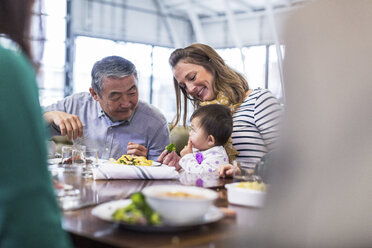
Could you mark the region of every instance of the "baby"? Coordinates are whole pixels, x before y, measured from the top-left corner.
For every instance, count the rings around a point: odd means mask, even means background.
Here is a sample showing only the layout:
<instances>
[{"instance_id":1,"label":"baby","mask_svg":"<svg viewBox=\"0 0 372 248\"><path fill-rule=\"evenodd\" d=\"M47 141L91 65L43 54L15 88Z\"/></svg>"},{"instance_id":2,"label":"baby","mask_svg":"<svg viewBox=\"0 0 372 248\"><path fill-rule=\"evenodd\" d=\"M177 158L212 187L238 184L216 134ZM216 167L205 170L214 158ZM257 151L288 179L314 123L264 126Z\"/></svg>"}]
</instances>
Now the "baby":
<instances>
[{"instance_id":1,"label":"baby","mask_svg":"<svg viewBox=\"0 0 372 248\"><path fill-rule=\"evenodd\" d=\"M185 184L201 186L215 186L218 178L218 167L229 163L228 156L223 146L228 140L232 132L232 118L230 109L223 105L211 104L212 105L201 106L191 115L191 129L189 133L189 142L180 153L182 158L179 163L183 170L180 181Z\"/></svg>"}]
</instances>

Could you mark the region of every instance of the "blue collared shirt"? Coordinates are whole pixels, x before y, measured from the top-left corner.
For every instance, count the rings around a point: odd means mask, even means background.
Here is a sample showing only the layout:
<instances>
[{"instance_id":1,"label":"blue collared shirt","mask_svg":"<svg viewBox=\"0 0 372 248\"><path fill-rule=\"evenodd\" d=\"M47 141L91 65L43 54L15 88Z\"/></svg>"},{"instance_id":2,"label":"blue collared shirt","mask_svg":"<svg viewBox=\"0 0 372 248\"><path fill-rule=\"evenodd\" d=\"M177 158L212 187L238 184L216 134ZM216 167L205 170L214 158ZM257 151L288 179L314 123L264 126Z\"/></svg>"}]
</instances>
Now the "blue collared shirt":
<instances>
[{"instance_id":1,"label":"blue collared shirt","mask_svg":"<svg viewBox=\"0 0 372 248\"><path fill-rule=\"evenodd\" d=\"M148 150L148 159L156 160L166 146L170 143L169 136L169 131L167 122L163 114L153 106L144 102L139 100L136 110L128 120L117 122L112 122L102 109L99 103L92 98L90 94L86 92L82 92L69 96L62 100L54 104L44 108L44 112L53 111L61 111L72 114L77 115L80 119L83 125L83 137L80 141L80 143L92 148L98 149L99 157L103 159L118 158L122 155L127 153L127 143L131 142L145 146ZM52 135L60 135L60 129L52 123L50 130Z\"/></svg>"}]
</instances>

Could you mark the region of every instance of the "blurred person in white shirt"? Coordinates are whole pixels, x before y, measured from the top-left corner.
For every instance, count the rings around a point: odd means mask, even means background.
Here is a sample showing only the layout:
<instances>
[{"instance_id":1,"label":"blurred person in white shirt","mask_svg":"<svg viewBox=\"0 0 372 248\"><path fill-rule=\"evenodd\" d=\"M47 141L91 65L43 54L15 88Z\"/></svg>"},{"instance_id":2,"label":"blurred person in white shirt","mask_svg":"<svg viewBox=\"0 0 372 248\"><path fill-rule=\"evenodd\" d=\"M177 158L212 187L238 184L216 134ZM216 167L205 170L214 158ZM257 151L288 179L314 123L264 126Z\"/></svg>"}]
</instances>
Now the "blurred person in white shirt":
<instances>
[{"instance_id":1,"label":"blurred person in white shirt","mask_svg":"<svg viewBox=\"0 0 372 248\"><path fill-rule=\"evenodd\" d=\"M300 8L290 16L286 26L284 72L286 91L286 126L287 132L283 132L281 159L274 160L271 172L271 186L265 208L254 232L249 235L242 231L242 237L231 246L237 247L247 243L254 247L372 247L372 241L372 152L372 75L370 71L372 67L372 0L323 0L308 3L304 8Z\"/></svg>"}]
</instances>

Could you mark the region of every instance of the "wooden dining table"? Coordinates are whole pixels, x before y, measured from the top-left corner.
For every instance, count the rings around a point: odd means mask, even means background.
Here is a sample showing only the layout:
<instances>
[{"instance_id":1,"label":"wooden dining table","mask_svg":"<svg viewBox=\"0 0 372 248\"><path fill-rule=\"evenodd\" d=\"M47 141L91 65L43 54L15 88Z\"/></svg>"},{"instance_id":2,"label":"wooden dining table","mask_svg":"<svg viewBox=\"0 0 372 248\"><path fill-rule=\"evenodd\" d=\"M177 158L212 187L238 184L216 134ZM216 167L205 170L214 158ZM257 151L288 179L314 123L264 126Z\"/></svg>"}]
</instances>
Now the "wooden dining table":
<instances>
[{"instance_id":1,"label":"wooden dining table","mask_svg":"<svg viewBox=\"0 0 372 248\"><path fill-rule=\"evenodd\" d=\"M218 186L211 189L218 193L218 198L214 204L229 214L220 220L212 223L196 226L191 229L179 231L168 230L165 232L156 232L145 230L132 230L124 228L112 222L105 221L93 216L91 212L94 207L100 204L116 200L129 198L134 192L138 192L149 186L156 185L169 185L170 189L174 185L180 185L179 180L104 180L82 179L77 182L69 181L72 185L80 190L80 195L79 204L62 209L62 221L63 229L68 232L73 242L75 247L184 247L228 247L234 241L241 238L244 233L240 230L248 230L253 228L258 216L260 209L240 206L229 204L227 198L227 191L224 185L232 182L232 179L220 179ZM71 177L71 173L62 172L61 174L65 179ZM182 215L182 209L178 210Z\"/></svg>"}]
</instances>

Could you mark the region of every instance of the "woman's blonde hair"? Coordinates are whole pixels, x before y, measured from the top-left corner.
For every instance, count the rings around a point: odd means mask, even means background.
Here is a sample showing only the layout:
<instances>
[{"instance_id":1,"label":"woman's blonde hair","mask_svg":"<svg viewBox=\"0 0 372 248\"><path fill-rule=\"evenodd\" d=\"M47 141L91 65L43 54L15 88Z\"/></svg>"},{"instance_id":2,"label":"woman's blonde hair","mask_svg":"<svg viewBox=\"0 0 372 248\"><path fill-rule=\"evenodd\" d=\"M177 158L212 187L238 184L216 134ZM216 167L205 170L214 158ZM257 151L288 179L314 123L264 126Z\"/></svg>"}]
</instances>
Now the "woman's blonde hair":
<instances>
[{"instance_id":1,"label":"woman's blonde hair","mask_svg":"<svg viewBox=\"0 0 372 248\"><path fill-rule=\"evenodd\" d=\"M173 69L182 59L182 62L199 65L203 67L213 75L214 79L213 90L216 96L221 92L230 100L230 103L235 104L243 102L247 91L249 90L248 84L245 78L239 73L227 66L224 61L213 48L204 44L196 43L184 48L175 49L170 56L169 62ZM181 91L184 97L183 100L184 109L183 118L183 125L186 126L187 108L187 98L193 103L194 107L198 107L200 104L200 100L196 99L188 94L185 88L180 87L176 79L173 77L175 91L177 104L176 111L176 115L171 124L171 129L173 129L179 122L181 114Z\"/></svg>"}]
</instances>

